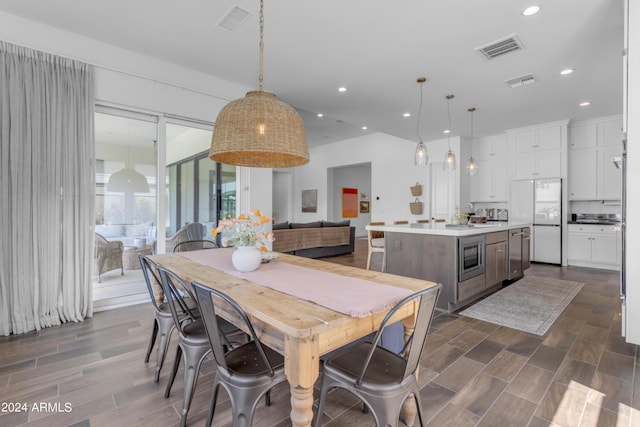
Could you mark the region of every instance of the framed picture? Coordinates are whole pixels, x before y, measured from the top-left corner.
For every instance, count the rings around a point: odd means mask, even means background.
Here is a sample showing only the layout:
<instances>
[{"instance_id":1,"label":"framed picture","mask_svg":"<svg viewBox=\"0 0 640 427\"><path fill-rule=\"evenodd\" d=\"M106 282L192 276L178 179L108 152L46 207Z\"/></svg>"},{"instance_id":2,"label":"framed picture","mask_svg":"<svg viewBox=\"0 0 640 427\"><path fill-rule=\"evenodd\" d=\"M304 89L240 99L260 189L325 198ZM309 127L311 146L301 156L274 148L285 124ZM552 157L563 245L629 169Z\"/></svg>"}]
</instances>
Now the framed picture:
<instances>
[{"instance_id":1,"label":"framed picture","mask_svg":"<svg viewBox=\"0 0 640 427\"><path fill-rule=\"evenodd\" d=\"M342 188L342 218L356 218L358 215L358 190L355 188Z\"/></svg>"},{"instance_id":2,"label":"framed picture","mask_svg":"<svg viewBox=\"0 0 640 427\"><path fill-rule=\"evenodd\" d=\"M369 201L360 201L360 213L369 213L370 209Z\"/></svg>"},{"instance_id":3,"label":"framed picture","mask_svg":"<svg viewBox=\"0 0 640 427\"><path fill-rule=\"evenodd\" d=\"M302 212L313 212L313 213L317 212L317 189L311 190L302 190Z\"/></svg>"}]
</instances>

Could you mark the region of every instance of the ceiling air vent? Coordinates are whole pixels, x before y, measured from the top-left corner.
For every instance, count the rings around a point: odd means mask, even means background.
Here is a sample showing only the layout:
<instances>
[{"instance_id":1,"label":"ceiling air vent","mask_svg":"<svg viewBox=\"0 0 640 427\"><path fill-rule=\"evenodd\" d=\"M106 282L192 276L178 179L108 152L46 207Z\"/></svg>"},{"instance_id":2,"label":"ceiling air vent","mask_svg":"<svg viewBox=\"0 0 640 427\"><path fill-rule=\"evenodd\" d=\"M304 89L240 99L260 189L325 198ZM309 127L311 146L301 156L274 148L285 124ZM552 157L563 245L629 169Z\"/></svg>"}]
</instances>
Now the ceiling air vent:
<instances>
[{"instance_id":1,"label":"ceiling air vent","mask_svg":"<svg viewBox=\"0 0 640 427\"><path fill-rule=\"evenodd\" d=\"M485 60L489 60L508 53L523 49L524 47L515 33L506 37L490 43L486 45L475 48L475 50L482 55Z\"/></svg>"},{"instance_id":2,"label":"ceiling air vent","mask_svg":"<svg viewBox=\"0 0 640 427\"><path fill-rule=\"evenodd\" d=\"M229 31L234 31L240 24L246 20L250 13L249 11L238 6L232 6L222 18L218 22L216 25Z\"/></svg>"},{"instance_id":3,"label":"ceiling air vent","mask_svg":"<svg viewBox=\"0 0 640 427\"><path fill-rule=\"evenodd\" d=\"M536 82L535 78L533 74L527 74L522 76L521 76L510 79L504 82L512 88L513 88L522 86L535 83Z\"/></svg>"}]
</instances>

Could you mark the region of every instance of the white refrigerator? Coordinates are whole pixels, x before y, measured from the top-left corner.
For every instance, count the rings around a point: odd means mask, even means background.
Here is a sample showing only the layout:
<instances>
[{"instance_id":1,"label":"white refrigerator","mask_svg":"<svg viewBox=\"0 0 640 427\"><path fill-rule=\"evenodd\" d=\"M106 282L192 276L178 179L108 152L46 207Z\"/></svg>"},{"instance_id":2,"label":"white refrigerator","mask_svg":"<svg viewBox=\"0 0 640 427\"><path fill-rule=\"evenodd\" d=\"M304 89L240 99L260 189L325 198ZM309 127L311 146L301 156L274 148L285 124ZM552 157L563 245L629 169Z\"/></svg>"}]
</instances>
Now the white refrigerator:
<instances>
[{"instance_id":1,"label":"white refrigerator","mask_svg":"<svg viewBox=\"0 0 640 427\"><path fill-rule=\"evenodd\" d=\"M531 261L558 264L562 263L561 251L562 183L560 177L551 179L525 180L513 180L511 186L510 219L526 221L533 224L531 235Z\"/></svg>"}]
</instances>

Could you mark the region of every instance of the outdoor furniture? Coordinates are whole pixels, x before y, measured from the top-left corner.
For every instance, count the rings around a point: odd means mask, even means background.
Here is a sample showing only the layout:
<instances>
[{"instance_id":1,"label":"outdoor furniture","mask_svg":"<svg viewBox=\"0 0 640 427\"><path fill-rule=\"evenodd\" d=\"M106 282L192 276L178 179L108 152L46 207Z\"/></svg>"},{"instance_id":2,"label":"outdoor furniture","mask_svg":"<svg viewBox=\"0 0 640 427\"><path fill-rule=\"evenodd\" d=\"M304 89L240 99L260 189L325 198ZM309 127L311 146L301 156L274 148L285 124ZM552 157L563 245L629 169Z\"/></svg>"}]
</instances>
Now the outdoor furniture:
<instances>
[{"instance_id":1,"label":"outdoor furniture","mask_svg":"<svg viewBox=\"0 0 640 427\"><path fill-rule=\"evenodd\" d=\"M131 270L140 269L141 265L139 259L139 255L151 255L153 251L151 245L141 249L135 246L125 246L122 255L122 264L124 269Z\"/></svg>"},{"instance_id":2,"label":"outdoor furniture","mask_svg":"<svg viewBox=\"0 0 640 427\"><path fill-rule=\"evenodd\" d=\"M104 237L98 233L95 233L94 262L94 266L96 273L98 276L98 282L101 283L101 274L116 269L121 269L121 275L124 275L123 266L123 244L119 241L109 241Z\"/></svg>"}]
</instances>

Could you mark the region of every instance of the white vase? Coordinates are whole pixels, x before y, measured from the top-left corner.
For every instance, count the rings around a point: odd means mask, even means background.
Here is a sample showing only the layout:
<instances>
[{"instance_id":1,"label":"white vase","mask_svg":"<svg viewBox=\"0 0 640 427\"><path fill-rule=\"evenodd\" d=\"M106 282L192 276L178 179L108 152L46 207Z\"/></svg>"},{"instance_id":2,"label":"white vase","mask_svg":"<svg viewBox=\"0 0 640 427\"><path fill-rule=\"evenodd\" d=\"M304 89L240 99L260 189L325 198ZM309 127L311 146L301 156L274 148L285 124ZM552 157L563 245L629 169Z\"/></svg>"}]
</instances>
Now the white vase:
<instances>
[{"instance_id":1,"label":"white vase","mask_svg":"<svg viewBox=\"0 0 640 427\"><path fill-rule=\"evenodd\" d=\"M251 246L238 246L232 255L232 262L236 270L243 272L250 272L256 270L260 266L262 259L260 250L255 247Z\"/></svg>"}]
</instances>

